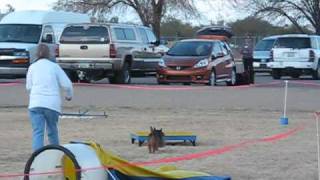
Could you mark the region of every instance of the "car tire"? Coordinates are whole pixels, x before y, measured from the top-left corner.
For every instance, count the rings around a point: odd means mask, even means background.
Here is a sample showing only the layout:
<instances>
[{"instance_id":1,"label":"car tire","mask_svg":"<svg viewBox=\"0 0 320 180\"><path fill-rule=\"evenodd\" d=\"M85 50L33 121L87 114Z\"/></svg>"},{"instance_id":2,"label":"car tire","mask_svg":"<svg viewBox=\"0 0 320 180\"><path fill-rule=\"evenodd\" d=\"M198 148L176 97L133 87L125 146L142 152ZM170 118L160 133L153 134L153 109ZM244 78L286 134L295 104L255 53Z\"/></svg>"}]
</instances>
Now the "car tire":
<instances>
[{"instance_id":1,"label":"car tire","mask_svg":"<svg viewBox=\"0 0 320 180\"><path fill-rule=\"evenodd\" d=\"M312 78L315 80L319 80L320 78L320 65L318 65L317 69L312 72Z\"/></svg>"},{"instance_id":2,"label":"car tire","mask_svg":"<svg viewBox=\"0 0 320 180\"><path fill-rule=\"evenodd\" d=\"M230 80L231 78L231 80L226 82L228 86L235 86L237 83L237 76L235 68L233 68L231 74Z\"/></svg>"},{"instance_id":3,"label":"car tire","mask_svg":"<svg viewBox=\"0 0 320 180\"><path fill-rule=\"evenodd\" d=\"M115 80L116 84L129 84L131 83L131 79L130 66L128 62L125 62L123 66L122 70L119 71L115 73L116 77L115 75Z\"/></svg>"},{"instance_id":4,"label":"car tire","mask_svg":"<svg viewBox=\"0 0 320 180\"><path fill-rule=\"evenodd\" d=\"M166 82L162 82L158 81L158 83L157 81L158 85L168 85L170 84Z\"/></svg>"},{"instance_id":5,"label":"car tire","mask_svg":"<svg viewBox=\"0 0 320 180\"><path fill-rule=\"evenodd\" d=\"M279 80L281 77L281 70L277 69L272 69L272 75L273 79Z\"/></svg>"},{"instance_id":6,"label":"car tire","mask_svg":"<svg viewBox=\"0 0 320 180\"><path fill-rule=\"evenodd\" d=\"M116 79L113 75L113 77L109 77L108 79L110 84L116 84Z\"/></svg>"},{"instance_id":7,"label":"car tire","mask_svg":"<svg viewBox=\"0 0 320 180\"><path fill-rule=\"evenodd\" d=\"M212 69L209 79L209 82L206 84L209 86L216 86L216 74L214 69Z\"/></svg>"}]
</instances>

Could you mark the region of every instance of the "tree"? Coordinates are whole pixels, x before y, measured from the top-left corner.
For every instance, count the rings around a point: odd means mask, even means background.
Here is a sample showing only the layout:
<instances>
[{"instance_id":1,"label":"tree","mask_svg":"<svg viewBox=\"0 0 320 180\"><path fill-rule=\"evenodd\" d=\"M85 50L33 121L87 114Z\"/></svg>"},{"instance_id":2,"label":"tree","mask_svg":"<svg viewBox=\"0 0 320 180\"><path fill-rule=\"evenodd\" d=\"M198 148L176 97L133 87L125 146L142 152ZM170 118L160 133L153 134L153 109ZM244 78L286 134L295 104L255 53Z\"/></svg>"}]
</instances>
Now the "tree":
<instances>
[{"instance_id":1,"label":"tree","mask_svg":"<svg viewBox=\"0 0 320 180\"><path fill-rule=\"evenodd\" d=\"M178 19L174 17L166 17L168 18L164 18L163 22L161 24L161 35L164 36L176 37L177 36L186 38L187 37L189 38L194 36L195 32L200 28L194 27L189 23L185 23Z\"/></svg>"},{"instance_id":2,"label":"tree","mask_svg":"<svg viewBox=\"0 0 320 180\"><path fill-rule=\"evenodd\" d=\"M255 36L266 36L280 34L291 34L298 33L301 31L294 26L276 26L272 24L265 20L260 19L255 17L247 17L247 18L233 22L227 24L232 28L234 34L237 36L245 36L248 34ZM310 33L310 32L307 28L303 27L302 27L304 32L306 32Z\"/></svg>"},{"instance_id":3,"label":"tree","mask_svg":"<svg viewBox=\"0 0 320 180\"><path fill-rule=\"evenodd\" d=\"M259 16L263 16L274 19L280 18L284 18L292 23L300 32L305 33L304 26L306 22L312 25L316 33L316 34L320 34L320 0L250 0L250 5L251 3L250 9L253 9L254 14Z\"/></svg>"},{"instance_id":4,"label":"tree","mask_svg":"<svg viewBox=\"0 0 320 180\"><path fill-rule=\"evenodd\" d=\"M160 37L160 27L162 20L164 16L169 14L176 13L181 14L187 17L194 17L198 15L198 12L196 8L194 2L198 0L59 0L54 4L54 9L59 10L63 10L80 12L89 13L96 16L100 16L103 14L107 13L113 8L133 8L138 15L143 25L148 26L152 26L153 30L158 38Z\"/></svg>"}]
</instances>

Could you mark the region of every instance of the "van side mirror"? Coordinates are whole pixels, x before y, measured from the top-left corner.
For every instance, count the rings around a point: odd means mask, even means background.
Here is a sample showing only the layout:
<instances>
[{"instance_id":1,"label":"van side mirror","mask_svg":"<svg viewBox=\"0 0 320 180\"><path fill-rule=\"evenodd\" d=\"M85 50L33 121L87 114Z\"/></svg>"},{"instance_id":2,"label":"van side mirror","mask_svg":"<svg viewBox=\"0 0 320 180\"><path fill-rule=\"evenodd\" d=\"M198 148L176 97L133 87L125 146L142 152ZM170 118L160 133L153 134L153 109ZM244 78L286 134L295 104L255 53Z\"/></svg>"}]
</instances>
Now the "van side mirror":
<instances>
[{"instance_id":1,"label":"van side mirror","mask_svg":"<svg viewBox=\"0 0 320 180\"><path fill-rule=\"evenodd\" d=\"M160 45L160 41L158 40L155 41L150 43L151 44L157 46L159 46Z\"/></svg>"},{"instance_id":2,"label":"van side mirror","mask_svg":"<svg viewBox=\"0 0 320 180\"><path fill-rule=\"evenodd\" d=\"M46 43L53 43L53 35L51 34L46 34L46 35L43 39L42 41Z\"/></svg>"}]
</instances>

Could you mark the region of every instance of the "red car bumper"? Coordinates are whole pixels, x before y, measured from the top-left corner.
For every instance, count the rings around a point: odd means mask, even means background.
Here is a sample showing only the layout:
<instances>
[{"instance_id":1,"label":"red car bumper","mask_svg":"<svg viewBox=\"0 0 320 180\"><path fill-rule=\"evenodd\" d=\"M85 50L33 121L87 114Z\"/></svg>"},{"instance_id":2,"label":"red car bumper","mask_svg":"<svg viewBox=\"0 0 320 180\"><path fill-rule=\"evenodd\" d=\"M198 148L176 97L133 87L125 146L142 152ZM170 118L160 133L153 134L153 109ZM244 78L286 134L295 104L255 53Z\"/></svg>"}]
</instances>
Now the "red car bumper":
<instances>
[{"instance_id":1,"label":"red car bumper","mask_svg":"<svg viewBox=\"0 0 320 180\"><path fill-rule=\"evenodd\" d=\"M157 76L158 82L163 83L200 83L204 84L209 82L211 71L206 68L196 68L185 70L175 70L167 68L162 68L157 70Z\"/></svg>"}]
</instances>

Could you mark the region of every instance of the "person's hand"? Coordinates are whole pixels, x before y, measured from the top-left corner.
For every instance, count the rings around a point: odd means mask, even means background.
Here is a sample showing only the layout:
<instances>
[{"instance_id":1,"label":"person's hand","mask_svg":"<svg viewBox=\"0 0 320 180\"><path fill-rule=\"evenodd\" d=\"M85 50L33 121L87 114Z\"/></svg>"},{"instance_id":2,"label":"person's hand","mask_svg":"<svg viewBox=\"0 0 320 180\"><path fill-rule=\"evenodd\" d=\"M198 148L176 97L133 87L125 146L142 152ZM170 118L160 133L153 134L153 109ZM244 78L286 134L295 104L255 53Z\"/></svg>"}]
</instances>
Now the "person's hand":
<instances>
[{"instance_id":1,"label":"person's hand","mask_svg":"<svg viewBox=\"0 0 320 180\"><path fill-rule=\"evenodd\" d=\"M71 101L72 99L72 97L65 97L66 102L67 101Z\"/></svg>"}]
</instances>

